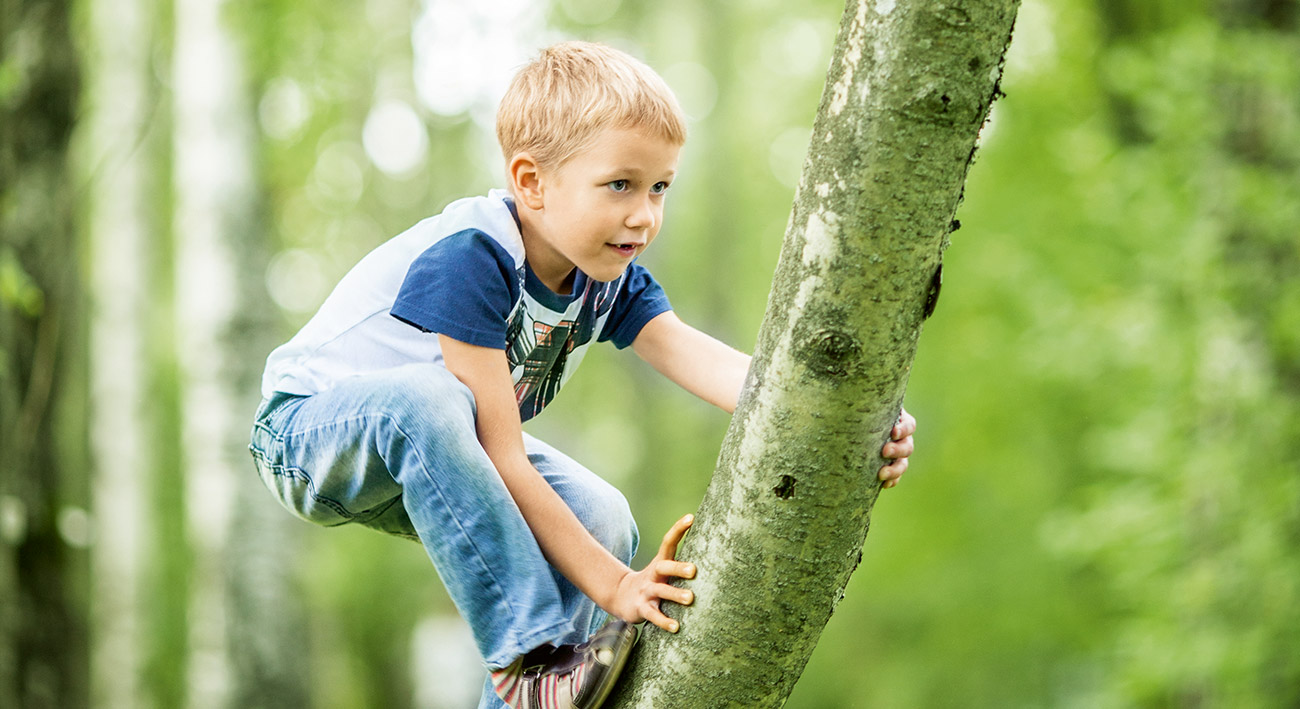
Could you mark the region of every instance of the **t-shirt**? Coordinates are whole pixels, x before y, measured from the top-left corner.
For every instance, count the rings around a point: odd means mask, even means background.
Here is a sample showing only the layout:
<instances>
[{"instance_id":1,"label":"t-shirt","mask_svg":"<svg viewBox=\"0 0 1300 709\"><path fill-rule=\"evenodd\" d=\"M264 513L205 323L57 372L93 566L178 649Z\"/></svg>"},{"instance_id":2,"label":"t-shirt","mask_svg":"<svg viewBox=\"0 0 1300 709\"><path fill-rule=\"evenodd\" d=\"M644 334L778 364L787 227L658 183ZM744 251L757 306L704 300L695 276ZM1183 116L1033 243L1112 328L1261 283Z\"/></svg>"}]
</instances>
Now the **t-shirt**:
<instances>
[{"instance_id":1,"label":"t-shirt","mask_svg":"<svg viewBox=\"0 0 1300 709\"><path fill-rule=\"evenodd\" d=\"M496 189L486 196L459 200L376 248L347 273L311 320L290 341L270 353L261 389L265 397L277 391L308 396L330 388L346 377L417 362L443 364L436 332L470 344L506 350L522 421L537 415L575 371L592 341L610 341L619 349L630 345L648 321L671 308L663 290L646 269L634 262L614 281L599 283L577 270L570 295L555 294L533 274L526 261L520 229L507 193Z\"/></svg>"}]
</instances>

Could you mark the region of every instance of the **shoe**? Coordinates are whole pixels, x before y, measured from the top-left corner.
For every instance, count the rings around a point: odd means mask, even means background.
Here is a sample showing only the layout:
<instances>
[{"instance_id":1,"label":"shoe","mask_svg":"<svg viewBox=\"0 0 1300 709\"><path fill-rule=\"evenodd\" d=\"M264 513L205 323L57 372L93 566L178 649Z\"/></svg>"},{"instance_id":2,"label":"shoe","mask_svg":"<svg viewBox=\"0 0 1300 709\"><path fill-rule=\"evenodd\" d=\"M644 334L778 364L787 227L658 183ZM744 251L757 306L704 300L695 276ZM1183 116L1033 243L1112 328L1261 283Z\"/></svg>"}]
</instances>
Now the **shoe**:
<instances>
[{"instance_id":1,"label":"shoe","mask_svg":"<svg viewBox=\"0 0 1300 709\"><path fill-rule=\"evenodd\" d=\"M581 644L555 647L546 645L529 652L507 668L493 672L493 682L498 695L513 709L598 709L610 695L637 639L637 627L620 620L612 620Z\"/></svg>"}]
</instances>

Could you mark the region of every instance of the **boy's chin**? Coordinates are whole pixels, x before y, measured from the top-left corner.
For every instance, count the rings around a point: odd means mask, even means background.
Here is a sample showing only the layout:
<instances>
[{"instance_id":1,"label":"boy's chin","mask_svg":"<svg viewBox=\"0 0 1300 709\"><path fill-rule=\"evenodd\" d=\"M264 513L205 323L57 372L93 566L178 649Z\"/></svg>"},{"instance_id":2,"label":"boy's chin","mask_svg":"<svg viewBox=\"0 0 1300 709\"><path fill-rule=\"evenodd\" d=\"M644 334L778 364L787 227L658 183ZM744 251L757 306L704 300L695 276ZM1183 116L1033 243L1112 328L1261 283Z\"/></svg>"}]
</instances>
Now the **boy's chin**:
<instances>
[{"instance_id":1,"label":"boy's chin","mask_svg":"<svg viewBox=\"0 0 1300 709\"><path fill-rule=\"evenodd\" d=\"M587 277L597 282L606 283L616 281L626 273L628 266L626 265L621 268L616 269L612 268L606 269L602 269L596 273L586 273Z\"/></svg>"}]
</instances>

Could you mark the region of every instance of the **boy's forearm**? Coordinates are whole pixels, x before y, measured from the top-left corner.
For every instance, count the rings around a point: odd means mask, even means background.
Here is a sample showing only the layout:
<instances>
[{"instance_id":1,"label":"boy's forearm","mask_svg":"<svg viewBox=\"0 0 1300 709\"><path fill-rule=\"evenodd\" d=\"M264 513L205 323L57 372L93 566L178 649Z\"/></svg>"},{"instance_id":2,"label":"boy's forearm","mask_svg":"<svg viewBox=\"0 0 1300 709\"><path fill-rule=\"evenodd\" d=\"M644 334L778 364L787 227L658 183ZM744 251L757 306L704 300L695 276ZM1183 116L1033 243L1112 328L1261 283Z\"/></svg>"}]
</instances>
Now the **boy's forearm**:
<instances>
[{"instance_id":1,"label":"boy's forearm","mask_svg":"<svg viewBox=\"0 0 1300 709\"><path fill-rule=\"evenodd\" d=\"M618 582L631 570L604 548L586 529L566 504L530 462L524 448L521 425L508 366L503 352L468 345L439 335L447 368L470 389L475 398L477 435L481 444L497 470L548 561L585 594L608 612Z\"/></svg>"},{"instance_id":2,"label":"boy's forearm","mask_svg":"<svg viewBox=\"0 0 1300 709\"><path fill-rule=\"evenodd\" d=\"M548 562L605 611L612 611L614 593L622 577L632 571L591 536L564 501L550 486L524 455L493 455L490 449L489 454Z\"/></svg>"},{"instance_id":3,"label":"boy's forearm","mask_svg":"<svg viewBox=\"0 0 1300 709\"><path fill-rule=\"evenodd\" d=\"M751 361L750 356L735 349L705 333L685 324L670 310L647 323L633 345L634 351L659 372L686 390L730 413L734 413Z\"/></svg>"},{"instance_id":4,"label":"boy's forearm","mask_svg":"<svg viewBox=\"0 0 1300 709\"><path fill-rule=\"evenodd\" d=\"M735 413L751 361L751 356L743 353L715 340L723 349L716 351L715 370L718 380L717 396L721 401L714 403L729 413Z\"/></svg>"}]
</instances>

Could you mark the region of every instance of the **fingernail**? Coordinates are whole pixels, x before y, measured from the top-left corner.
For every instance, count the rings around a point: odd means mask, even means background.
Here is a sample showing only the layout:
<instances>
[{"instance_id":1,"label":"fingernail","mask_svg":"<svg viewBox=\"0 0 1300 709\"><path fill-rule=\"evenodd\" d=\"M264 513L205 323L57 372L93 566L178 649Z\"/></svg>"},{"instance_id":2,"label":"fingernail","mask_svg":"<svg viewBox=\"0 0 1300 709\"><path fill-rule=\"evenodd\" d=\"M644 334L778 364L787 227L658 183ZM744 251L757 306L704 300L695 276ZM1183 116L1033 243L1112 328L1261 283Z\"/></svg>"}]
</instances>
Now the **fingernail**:
<instances>
[{"instance_id":1,"label":"fingernail","mask_svg":"<svg viewBox=\"0 0 1300 709\"><path fill-rule=\"evenodd\" d=\"M670 632L677 633L679 629L679 623L673 621L670 625Z\"/></svg>"}]
</instances>

